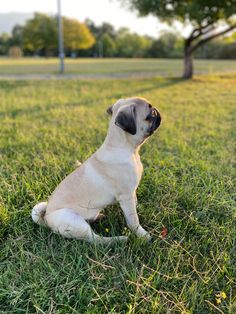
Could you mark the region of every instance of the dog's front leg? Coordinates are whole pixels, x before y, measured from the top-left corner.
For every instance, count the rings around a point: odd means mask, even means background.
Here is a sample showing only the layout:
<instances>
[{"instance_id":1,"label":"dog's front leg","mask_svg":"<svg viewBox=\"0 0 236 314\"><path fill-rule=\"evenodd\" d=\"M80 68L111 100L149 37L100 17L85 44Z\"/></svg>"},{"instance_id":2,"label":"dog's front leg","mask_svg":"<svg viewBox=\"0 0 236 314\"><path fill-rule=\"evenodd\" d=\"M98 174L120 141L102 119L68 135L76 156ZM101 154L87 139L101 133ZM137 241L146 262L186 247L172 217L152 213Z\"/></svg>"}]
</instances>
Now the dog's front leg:
<instances>
[{"instance_id":1,"label":"dog's front leg","mask_svg":"<svg viewBox=\"0 0 236 314\"><path fill-rule=\"evenodd\" d=\"M136 194L135 193L128 195L124 195L120 197L119 198L119 202L125 217L128 227L139 237L143 237L149 240L151 237L149 233L140 225L139 220L136 209Z\"/></svg>"}]
</instances>

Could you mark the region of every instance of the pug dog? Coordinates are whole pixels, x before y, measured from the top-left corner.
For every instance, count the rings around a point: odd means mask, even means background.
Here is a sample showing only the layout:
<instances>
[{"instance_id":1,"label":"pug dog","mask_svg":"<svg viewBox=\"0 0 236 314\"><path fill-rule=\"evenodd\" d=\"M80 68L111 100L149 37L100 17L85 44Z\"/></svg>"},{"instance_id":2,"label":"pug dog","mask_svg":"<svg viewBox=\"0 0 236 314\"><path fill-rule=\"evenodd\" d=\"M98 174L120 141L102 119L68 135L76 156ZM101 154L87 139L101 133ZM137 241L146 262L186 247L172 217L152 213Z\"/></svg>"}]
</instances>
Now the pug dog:
<instances>
[{"instance_id":1,"label":"pug dog","mask_svg":"<svg viewBox=\"0 0 236 314\"><path fill-rule=\"evenodd\" d=\"M137 97L121 99L106 110L111 117L107 135L102 145L94 154L75 170L64 179L56 188L47 202L42 202L36 205L32 211L32 217L33 221L41 225L46 225L54 232L58 233L67 238L72 238L99 243L110 243L117 240L126 241L127 236L104 237L97 234L93 231L89 223L94 221L99 218L101 210L107 206L115 202L119 202L129 228L138 236L147 240L150 239L150 235L140 224L136 209L137 200L136 195L136 190L138 186L142 175L143 169L139 154L139 150L141 146L154 132L159 126L161 122L161 116L157 109L153 107L146 99Z\"/></svg>"}]
</instances>

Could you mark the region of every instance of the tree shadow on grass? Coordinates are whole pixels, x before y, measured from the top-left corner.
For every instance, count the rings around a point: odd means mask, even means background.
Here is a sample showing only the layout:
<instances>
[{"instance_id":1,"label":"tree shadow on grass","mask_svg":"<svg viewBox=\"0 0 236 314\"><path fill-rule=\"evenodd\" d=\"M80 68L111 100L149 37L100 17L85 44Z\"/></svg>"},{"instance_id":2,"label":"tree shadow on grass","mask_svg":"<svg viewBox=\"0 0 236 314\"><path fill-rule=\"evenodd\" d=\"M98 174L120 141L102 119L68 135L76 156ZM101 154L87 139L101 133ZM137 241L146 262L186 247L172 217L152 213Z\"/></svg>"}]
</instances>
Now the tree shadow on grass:
<instances>
[{"instance_id":1,"label":"tree shadow on grass","mask_svg":"<svg viewBox=\"0 0 236 314\"><path fill-rule=\"evenodd\" d=\"M89 99L78 102L79 101L66 103L63 104L53 103L45 105L37 105L33 107L27 108L20 108L14 109L10 112L0 111L0 117L9 116L7 117L16 118L23 115L37 115L41 113L44 113L53 109L63 108L78 107L85 106L89 108L90 107L97 103L97 104L103 102L107 97L101 97L93 100ZM151 79L154 80L153 85L143 88L139 88L132 91L128 94L124 94L122 91L117 93L112 94L109 98L116 98L118 99L124 97L131 97L135 95L140 95L140 94L152 91L173 86L177 84L183 83L187 80L180 78L162 78L159 77ZM12 83L4 82L4 88L11 90L17 87L22 87L24 82L25 81L16 82ZM107 102L110 103L110 101Z\"/></svg>"}]
</instances>

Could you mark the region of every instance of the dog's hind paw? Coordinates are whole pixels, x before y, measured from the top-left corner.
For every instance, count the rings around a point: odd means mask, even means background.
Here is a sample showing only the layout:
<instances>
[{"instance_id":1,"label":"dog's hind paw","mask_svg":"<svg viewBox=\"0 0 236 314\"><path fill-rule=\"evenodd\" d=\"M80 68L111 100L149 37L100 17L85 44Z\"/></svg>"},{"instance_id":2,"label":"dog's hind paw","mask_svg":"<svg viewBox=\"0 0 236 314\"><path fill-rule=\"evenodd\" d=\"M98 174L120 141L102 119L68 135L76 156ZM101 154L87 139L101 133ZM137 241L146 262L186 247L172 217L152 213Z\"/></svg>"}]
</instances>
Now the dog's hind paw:
<instances>
[{"instance_id":1,"label":"dog's hind paw","mask_svg":"<svg viewBox=\"0 0 236 314\"><path fill-rule=\"evenodd\" d=\"M81 166L83 164L78 160L76 160L75 165L76 168Z\"/></svg>"}]
</instances>

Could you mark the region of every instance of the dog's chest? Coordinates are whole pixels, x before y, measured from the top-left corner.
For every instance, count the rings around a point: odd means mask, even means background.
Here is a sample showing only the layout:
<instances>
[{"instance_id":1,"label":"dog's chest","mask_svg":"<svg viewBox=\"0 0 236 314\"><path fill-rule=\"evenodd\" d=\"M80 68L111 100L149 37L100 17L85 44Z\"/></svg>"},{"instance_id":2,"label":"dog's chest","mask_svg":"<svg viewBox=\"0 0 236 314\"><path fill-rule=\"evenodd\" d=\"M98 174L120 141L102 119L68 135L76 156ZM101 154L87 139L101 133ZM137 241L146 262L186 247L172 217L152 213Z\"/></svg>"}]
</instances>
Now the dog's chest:
<instances>
[{"instance_id":1,"label":"dog's chest","mask_svg":"<svg viewBox=\"0 0 236 314\"><path fill-rule=\"evenodd\" d=\"M125 151L116 149L118 150L106 151L102 154L98 153L96 158L97 162L103 164L103 173L108 177L111 182L113 182L118 190L122 187L131 190L135 190L139 183L142 175L143 169L142 163L141 163L139 153L131 154Z\"/></svg>"},{"instance_id":2,"label":"dog's chest","mask_svg":"<svg viewBox=\"0 0 236 314\"><path fill-rule=\"evenodd\" d=\"M129 190L135 190L138 186L142 176L143 168L142 164L141 163L140 158L133 157L130 161L119 166L120 170L117 177L118 179L119 185Z\"/></svg>"}]
</instances>

